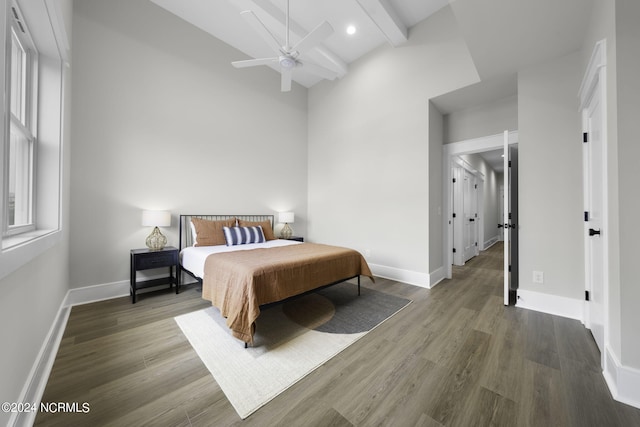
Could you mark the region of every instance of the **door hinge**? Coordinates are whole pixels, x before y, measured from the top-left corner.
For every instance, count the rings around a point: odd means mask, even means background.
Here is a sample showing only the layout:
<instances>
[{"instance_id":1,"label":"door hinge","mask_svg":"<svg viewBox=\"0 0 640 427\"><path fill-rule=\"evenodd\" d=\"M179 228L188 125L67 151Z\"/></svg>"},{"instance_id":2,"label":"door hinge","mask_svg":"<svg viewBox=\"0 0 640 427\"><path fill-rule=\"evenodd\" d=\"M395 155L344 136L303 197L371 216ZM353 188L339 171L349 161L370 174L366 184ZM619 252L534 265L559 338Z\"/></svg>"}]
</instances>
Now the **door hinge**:
<instances>
[{"instance_id":1,"label":"door hinge","mask_svg":"<svg viewBox=\"0 0 640 427\"><path fill-rule=\"evenodd\" d=\"M508 167L511 167L512 165L512 163L509 159L508 163Z\"/></svg>"},{"instance_id":2,"label":"door hinge","mask_svg":"<svg viewBox=\"0 0 640 427\"><path fill-rule=\"evenodd\" d=\"M588 141L588 134L589 133L585 132L583 134L583 143L587 143Z\"/></svg>"},{"instance_id":3,"label":"door hinge","mask_svg":"<svg viewBox=\"0 0 640 427\"><path fill-rule=\"evenodd\" d=\"M508 268L508 272L511 272L511 265L509 265Z\"/></svg>"},{"instance_id":4,"label":"door hinge","mask_svg":"<svg viewBox=\"0 0 640 427\"><path fill-rule=\"evenodd\" d=\"M589 221L589 213L590 212L586 211L584 213L584 221L587 222Z\"/></svg>"},{"instance_id":5,"label":"door hinge","mask_svg":"<svg viewBox=\"0 0 640 427\"><path fill-rule=\"evenodd\" d=\"M453 253L456 253L456 248L453 248Z\"/></svg>"},{"instance_id":6,"label":"door hinge","mask_svg":"<svg viewBox=\"0 0 640 427\"><path fill-rule=\"evenodd\" d=\"M478 245L478 243L476 241L475 244L476 248Z\"/></svg>"},{"instance_id":7,"label":"door hinge","mask_svg":"<svg viewBox=\"0 0 640 427\"><path fill-rule=\"evenodd\" d=\"M456 183L456 178L454 178L452 179L453 183Z\"/></svg>"},{"instance_id":8,"label":"door hinge","mask_svg":"<svg viewBox=\"0 0 640 427\"><path fill-rule=\"evenodd\" d=\"M453 218L456 218L456 213L453 213Z\"/></svg>"},{"instance_id":9,"label":"door hinge","mask_svg":"<svg viewBox=\"0 0 640 427\"><path fill-rule=\"evenodd\" d=\"M474 189L477 189L478 187L478 186L476 183L474 186Z\"/></svg>"},{"instance_id":10,"label":"door hinge","mask_svg":"<svg viewBox=\"0 0 640 427\"><path fill-rule=\"evenodd\" d=\"M590 293L587 289L585 292L585 301L590 301Z\"/></svg>"}]
</instances>

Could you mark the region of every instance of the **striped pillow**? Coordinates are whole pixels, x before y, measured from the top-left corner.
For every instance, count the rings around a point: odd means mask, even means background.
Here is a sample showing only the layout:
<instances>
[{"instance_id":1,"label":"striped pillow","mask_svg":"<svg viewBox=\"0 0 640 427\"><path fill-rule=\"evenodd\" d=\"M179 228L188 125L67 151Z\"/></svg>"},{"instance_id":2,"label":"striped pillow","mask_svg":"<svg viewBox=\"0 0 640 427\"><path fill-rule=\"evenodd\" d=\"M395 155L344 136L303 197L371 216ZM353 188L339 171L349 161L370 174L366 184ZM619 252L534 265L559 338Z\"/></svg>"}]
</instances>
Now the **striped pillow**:
<instances>
[{"instance_id":1,"label":"striped pillow","mask_svg":"<svg viewBox=\"0 0 640 427\"><path fill-rule=\"evenodd\" d=\"M255 243L261 243L265 242L265 237L261 226L239 227L230 227L224 226L223 230L227 246Z\"/></svg>"}]
</instances>

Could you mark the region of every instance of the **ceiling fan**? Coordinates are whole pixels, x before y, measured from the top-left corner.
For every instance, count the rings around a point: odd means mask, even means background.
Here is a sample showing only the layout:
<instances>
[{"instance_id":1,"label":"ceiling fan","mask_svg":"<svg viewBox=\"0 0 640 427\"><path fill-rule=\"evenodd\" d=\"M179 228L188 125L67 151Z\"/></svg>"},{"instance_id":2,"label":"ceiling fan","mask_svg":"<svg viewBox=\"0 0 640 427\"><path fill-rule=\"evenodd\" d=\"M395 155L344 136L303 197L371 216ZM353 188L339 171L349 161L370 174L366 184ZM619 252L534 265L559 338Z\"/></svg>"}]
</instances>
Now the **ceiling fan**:
<instances>
[{"instance_id":1,"label":"ceiling fan","mask_svg":"<svg viewBox=\"0 0 640 427\"><path fill-rule=\"evenodd\" d=\"M289 33L289 0L286 1L286 26L285 43L283 47L278 40L267 28L264 24L251 10L244 11L240 14L267 43L274 51L277 56L266 58L259 58L232 62L233 66L237 68L253 67L254 66L278 64L281 72L281 91L286 92L291 90L293 70L298 67L303 67L310 72L325 79L332 80L336 78L337 73L307 60L302 61L299 57L318 45L334 32L333 27L325 20L294 45L290 46Z\"/></svg>"}]
</instances>

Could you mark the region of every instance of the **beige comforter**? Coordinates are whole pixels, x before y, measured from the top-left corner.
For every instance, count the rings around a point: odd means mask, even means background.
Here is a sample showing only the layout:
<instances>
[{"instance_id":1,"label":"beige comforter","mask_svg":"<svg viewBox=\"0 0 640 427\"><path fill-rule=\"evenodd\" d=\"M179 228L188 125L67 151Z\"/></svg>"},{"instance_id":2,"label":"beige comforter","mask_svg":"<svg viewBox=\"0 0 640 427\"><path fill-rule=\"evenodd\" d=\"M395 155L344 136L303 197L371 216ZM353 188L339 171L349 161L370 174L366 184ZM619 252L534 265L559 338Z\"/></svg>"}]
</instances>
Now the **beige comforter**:
<instances>
[{"instance_id":1,"label":"beige comforter","mask_svg":"<svg viewBox=\"0 0 640 427\"><path fill-rule=\"evenodd\" d=\"M236 338L249 343L253 342L254 323L260 312L260 305L275 302L345 279L361 275L368 276L373 280L372 274L365 260L359 252L347 248L311 243L304 243L282 247L266 248L210 254L205 261L202 296L218 308L227 320L227 324Z\"/></svg>"}]
</instances>

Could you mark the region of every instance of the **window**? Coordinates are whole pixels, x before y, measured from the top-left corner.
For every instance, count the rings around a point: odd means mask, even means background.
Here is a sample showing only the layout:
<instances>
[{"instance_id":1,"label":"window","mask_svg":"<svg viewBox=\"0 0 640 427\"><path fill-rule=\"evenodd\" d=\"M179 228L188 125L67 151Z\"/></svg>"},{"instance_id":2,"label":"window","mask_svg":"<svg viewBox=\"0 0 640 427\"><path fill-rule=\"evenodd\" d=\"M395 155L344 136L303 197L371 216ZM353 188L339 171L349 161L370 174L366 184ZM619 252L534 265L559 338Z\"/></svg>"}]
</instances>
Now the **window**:
<instances>
[{"instance_id":1,"label":"window","mask_svg":"<svg viewBox=\"0 0 640 427\"><path fill-rule=\"evenodd\" d=\"M3 91L0 97L4 102L0 109L3 115L0 122L0 279L10 274L61 242L64 236L62 231L63 217L68 210L68 202L63 199L63 188L66 179L63 166L69 159L69 154L62 145L69 137L64 118L69 111L68 98L70 94L69 75L70 46L68 37L72 16L72 0L0 0L0 57L4 66L0 66L0 87Z\"/></svg>"},{"instance_id":2,"label":"window","mask_svg":"<svg viewBox=\"0 0 640 427\"><path fill-rule=\"evenodd\" d=\"M37 143L34 133L35 116L37 95L36 91L37 71L37 54L27 30L26 25L15 5L11 9L11 41L10 64L8 64L9 84L9 101L10 105L9 136L5 151L8 161L5 174L5 220L3 226L5 236L35 230L35 211L34 207L35 193L34 188L36 168L35 164Z\"/></svg>"}]
</instances>

